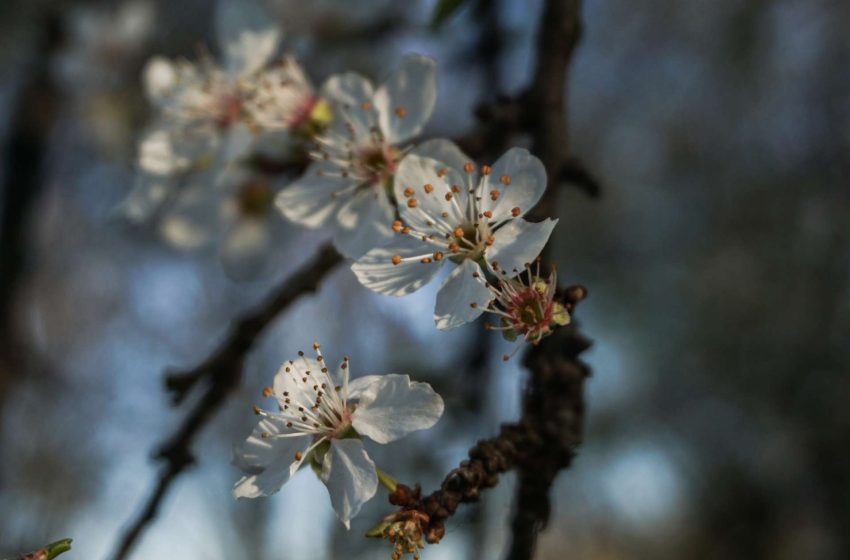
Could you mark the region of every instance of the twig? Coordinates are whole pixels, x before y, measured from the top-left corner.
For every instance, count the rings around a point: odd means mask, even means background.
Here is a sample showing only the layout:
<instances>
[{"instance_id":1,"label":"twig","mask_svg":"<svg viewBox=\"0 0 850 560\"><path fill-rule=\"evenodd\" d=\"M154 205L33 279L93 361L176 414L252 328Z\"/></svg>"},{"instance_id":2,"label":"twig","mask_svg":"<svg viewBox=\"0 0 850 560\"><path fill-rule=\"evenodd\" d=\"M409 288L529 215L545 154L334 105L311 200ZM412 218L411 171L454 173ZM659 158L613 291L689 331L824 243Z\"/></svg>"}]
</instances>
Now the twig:
<instances>
[{"instance_id":1,"label":"twig","mask_svg":"<svg viewBox=\"0 0 850 560\"><path fill-rule=\"evenodd\" d=\"M417 529L428 543L440 542L445 532L445 523L456 511L460 504L477 501L482 490L496 486L502 473L515 469L523 476L529 472L541 479L522 486L527 490L520 495L519 512L532 524L544 523L549 513L548 488L558 471L569 466L581 437L584 406L583 395L584 380L591 372L578 356L591 345L572 325L558 329L526 354L524 364L532 373L523 397L522 415L518 422L502 425L499 436L478 442L469 452L469 458L448 474L437 491L422 498L419 486L412 488L399 483L389 502L403 508L385 520L390 523L415 520ZM587 294L583 287L574 287L566 291L563 299L570 310ZM523 531L514 535L517 549L532 546L536 533ZM514 556L513 550L509 558L523 558L527 556Z\"/></svg>"},{"instance_id":2,"label":"twig","mask_svg":"<svg viewBox=\"0 0 850 560\"><path fill-rule=\"evenodd\" d=\"M160 476L156 487L148 499L145 506L123 534L112 556L113 560L120 560L126 557L149 523L154 520L164 497L176 478L193 462L191 447L198 433L218 410L234 388L240 382L245 358L262 331L300 296L315 291L322 279L343 259L331 245L325 245L316 256L283 282L267 299L236 322L219 348L199 366L187 372L170 374L166 380L166 385L173 394L175 402L181 402L195 386L202 382L206 383L203 395L191 410L176 433L161 446L156 454L156 458L165 461L166 465Z\"/></svg>"}]
</instances>

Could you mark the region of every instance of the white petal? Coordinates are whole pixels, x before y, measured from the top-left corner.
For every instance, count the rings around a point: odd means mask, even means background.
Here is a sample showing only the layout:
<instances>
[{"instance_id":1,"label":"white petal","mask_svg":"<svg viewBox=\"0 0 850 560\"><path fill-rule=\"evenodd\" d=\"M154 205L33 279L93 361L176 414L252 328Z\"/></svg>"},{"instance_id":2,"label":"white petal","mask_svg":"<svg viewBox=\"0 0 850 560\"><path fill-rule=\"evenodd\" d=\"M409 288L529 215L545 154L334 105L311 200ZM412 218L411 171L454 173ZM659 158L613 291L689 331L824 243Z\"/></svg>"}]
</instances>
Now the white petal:
<instances>
[{"instance_id":1,"label":"white petal","mask_svg":"<svg viewBox=\"0 0 850 560\"><path fill-rule=\"evenodd\" d=\"M149 99L155 103L161 102L169 93L171 93L177 84L177 72L172 62L164 57L158 56L152 58L147 62L143 71L143 81L145 91Z\"/></svg>"},{"instance_id":2,"label":"white petal","mask_svg":"<svg viewBox=\"0 0 850 560\"><path fill-rule=\"evenodd\" d=\"M398 144L420 133L433 112L437 95L436 72L436 64L434 60L420 55L412 55L404 58L401 65L375 93L374 102L380 117L380 127L389 143Z\"/></svg>"},{"instance_id":3,"label":"white petal","mask_svg":"<svg viewBox=\"0 0 850 560\"><path fill-rule=\"evenodd\" d=\"M525 264L531 264L540 253L546 244L558 220L547 219L538 223L532 223L520 218L511 221L494 233L495 241L486 251L485 257L489 266L498 276L513 277L523 271ZM498 265L498 272L496 272L496 265Z\"/></svg>"},{"instance_id":4,"label":"white petal","mask_svg":"<svg viewBox=\"0 0 850 560\"><path fill-rule=\"evenodd\" d=\"M273 380L273 386L274 396L282 408L286 403L284 393L288 393L292 403L312 403L315 399L316 394L312 389L312 385L316 382L305 383L300 381L305 377L313 377L318 380L323 366L316 360L305 356L294 360L286 361L280 368Z\"/></svg>"},{"instance_id":5,"label":"white petal","mask_svg":"<svg viewBox=\"0 0 850 560\"><path fill-rule=\"evenodd\" d=\"M394 191L398 204L400 217L405 224L424 234L437 233L441 238L443 234L453 232L455 228L469 221L465 218L466 208L466 191L463 187L465 180L464 174L438 160L414 154L410 154L403 158L399 165L394 182ZM411 199L416 201L415 207L408 206ZM458 186L457 193L451 190L454 185ZM414 193L409 196L411 189ZM443 218L444 213L449 215Z\"/></svg>"},{"instance_id":6,"label":"white petal","mask_svg":"<svg viewBox=\"0 0 850 560\"><path fill-rule=\"evenodd\" d=\"M364 449L362 441L358 439L345 439L341 440L332 440L330 448L325 456L322 467L321 478L328 488L332 503L338 517L346 527L350 529L350 521L360 510L363 504L374 496L377 490L378 480L375 464L369 457Z\"/></svg>"},{"instance_id":7,"label":"white petal","mask_svg":"<svg viewBox=\"0 0 850 560\"><path fill-rule=\"evenodd\" d=\"M235 280L242 280L253 279L264 270L268 260L271 239L268 220L260 219L243 218L234 223L225 236L220 249L220 256L222 264L228 276Z\"/></svg>"},{"instance_id":8,"label":"white petal","mask_svg":"<svg viewBox=\"0 0 850 560\"><path fill-rule=\"evenodd\" d=\"M481 202L482 210L490 210L494 213L491 221L500 221L523 215L536 205L546 189L547 181L545 168L540 160L522 148L512 148L498 159L492 167L491 173L484 178L484 191ZM494 191L499 191L499 198L494 202L489 194ZM520 209L517 216L513 216L512 211L516 208Z\"/></svg>"},{"instance_id":9,"label":"white petal","mask_svg":"<svg viewBox=\"0 0 850 560\"><path fill-rule=\"evenodd\" d=\"M485 285L482 271L478 264L469 259L465 259L461 265L457 266L446 279L437 294L434 317L437 327L441 330L448 330L472 321L481 315L492 297L490 291Z\"/></svg>"},{"instance_id":10,"label":"white petal","mask_svg":"<svg viewBox=\"0 0 850 560\"><path fill-rule=\"evenodd\" d=\"M155 127L145 133L140 143L138 163L141 170L150 173L158 175L168 175L177 173L188 168L192 161L187 156L179 151L169 131L165 128Z\"/></svg>"},{"instance_id":11,"label":"white petal","mask_svg":"<svg viewBox=\"0 0 850 560\"><path fill-rule=\"evenodd\" d=\"M394 209L389 200L385 190L381 187L364 189L348 199L340 208L337 215L337 229L334 239L334 246L347 258L356 259L361 257L374 248L386 244L393 234L391 227L394 216Z\"/></svg>"},{"instance_id":12,"label":"white petal","mask_svg":"<svg viewBox=\"0 0 850 560\"><path fill-rule=\"evenodd\" d=\"M234 458L233 463L243 469L248 471L265 469L283 455L289 458L289 462L295 461L295 452L305 450L310 444L310 437L306 435L302 437L274 438L263 438L261 434L266 433L272 436L282 434L292 433L292 430L286 428L283 422L270 418L261 418L248 438L242 443L234 447Z\"/></svg>"},{"instance_id":13,"label":"white petal","mask_svg":"<svg viewBox=\"0 0 850 560\"><path fill-rule=\"evenodd\" d=\"M404 237L388 246L373 249L353 264L351 268L362 285L376 292L388 295L400 296L409 294L419 289L429 282L439 272L442 262L421 263L419 259L432 256L433 246L420 240L408 237ZM395 254L403 258L411 258L411 261L403 261L397 265L393 264L392 259Z\"/></svg>"},{"instance_id":14,"label":"white petal","mask_svg":"<svg viewBox=\"0 0 850 560\"><path fill-rule=\"evenodd\" d=\"M278 422L264 417L257 425L249 438L241 445L234 449L234 464L247 473L234 487L233 494L235 498L254 498L274 494L286 483L295 471L291 468L297 453L302 453L302 460L312 440L308 435L275 439L260 437L263 432L273 435L289 432Z\"/></svg>"},{"instance_id":15,"label":"white petal","mask_svg":"<svg viewBox=\"0 0 850 560\"><path fill-rule=\"evenodd\" d=\"M324 83L321 89L321 96L330 102L353 106L358 106L365 102L370 101L374 93L373 87L370 81L366 78L358 74L351 72L347 72L342 74L338 74L331 77Z\"/></svg>"},{"instance_id":16,"label":"white petal","mask_svg":"<svg viewBox=\"0 0 850 560\"><path fill-rule=\"evenodd\" d=\"M255 474L249 474L241 478L234 486L232 493L235 498L255 498L269 496L277 492L291 477L289 466L293 459L293 455L285 455L281 454L270 466ZM309 443L309 438L292 438L292 440ZM282 441L291 441L287 439Z\"/></svg>"},{"instance_id":17,"label":"white petal","mask_svg":"<svg viewBox=\"0 0 850 560\"><path fill-rule=\"evenodd\" d=\"M256 71L266 64L275 52L281 39L281 33L271 16L257 0L218 0L215 18L215 26L220 46L224 54L225 68L232 77L246 76Z\"/></svg>"},{"instance_id":18,"label":"white petal","mask_svg":"<svg viewBox=\"0 0 850 560\"><path fill-rule=\"evenodd\" d=\"M415 431L430 428L438 421L444 410L443 399L426 383L412 382L407 375L389 374L360 377L351 382L349 399L358 399L358 405L352 417L352 425L359 434L366 436L379 443L388 443Z\"/></svg>"},{"instance_id":19,"label":"white petal","mask_svg":"<svg viewBox=\"0 0 850 560\"><path fill-rule=\"evenodd\" d=\"M248 126L243 123L239 123L229 128L221 147L219 155L224 165L229 165L239 161L248 153L256 140L257 136L252 132Z\"/></svg>"},{"instance_id":20,"label":"white petal","mask_svg":"<svg viewBox=\"0 0 850 560\"><path fill-rule=\"evenodd\" d=\"M420 143L409 153L434 159L442 163L446 166L459 172L463 171L465 165L473 161L470 157L465 154L455 143L449 140L441 138L435 138Z\"/></svg>"},{"instance_id":21,"label":"white petal","mask_svg":"<svg viewBox=\"0 0 850 560\"><path fill-rule=\"evenodd\" d=\"M318 161L310 165L303 175L289 186L283 189L276 197L276 205L286 218L303 226L314 228L322 227L331 219L335 217L340 205L346 201L348 197L342 195L334 197L334 194L353 186L350 180L326 175L333 167Z\"/></svg>"}]
</instances>

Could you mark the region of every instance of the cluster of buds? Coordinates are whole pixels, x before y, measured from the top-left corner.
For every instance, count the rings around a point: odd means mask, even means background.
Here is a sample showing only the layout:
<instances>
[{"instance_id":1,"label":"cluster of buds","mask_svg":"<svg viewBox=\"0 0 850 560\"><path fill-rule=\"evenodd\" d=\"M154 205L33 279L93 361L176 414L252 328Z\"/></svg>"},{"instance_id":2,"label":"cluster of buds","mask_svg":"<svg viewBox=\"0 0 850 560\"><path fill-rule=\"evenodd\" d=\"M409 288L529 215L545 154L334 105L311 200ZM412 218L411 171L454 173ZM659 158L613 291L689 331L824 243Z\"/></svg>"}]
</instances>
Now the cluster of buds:
<instances>
[{"instance_id":1,"label":"cluster of buds","mask_svg":"<svg viewBox=\"0 0 850 560\"><path fill-rule=\"evenodd\" d=\"M414 560L420 560L420 551L424 548L423 529L428 526L430 520L427 514L417 510L404 510L388 515L375 527L365 535L371 538L385 538L393 545L392 560L400 560L410 554Z\"/></svg>"}]
</instances>

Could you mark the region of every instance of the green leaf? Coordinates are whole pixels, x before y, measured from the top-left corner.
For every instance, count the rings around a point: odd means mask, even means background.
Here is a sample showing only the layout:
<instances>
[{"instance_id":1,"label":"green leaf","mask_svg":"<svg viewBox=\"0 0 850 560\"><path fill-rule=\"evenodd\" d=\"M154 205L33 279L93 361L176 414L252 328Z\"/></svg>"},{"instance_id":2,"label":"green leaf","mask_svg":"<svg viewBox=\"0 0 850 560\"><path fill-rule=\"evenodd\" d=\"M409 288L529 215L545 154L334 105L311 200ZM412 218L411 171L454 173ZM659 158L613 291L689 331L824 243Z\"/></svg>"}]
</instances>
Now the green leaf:
<instances>
[{"instance_id":1,"label":"green leaf","mask_svg":"<svg viewBox=\"0 0 850 560\"><path fill-rule=\"evenodd\" d=\"M460 7L464 4L466 0L438 0L434 10L430 26L433 31L437 30L449 19L455 14Z\"/></svg>"}]
</instances>

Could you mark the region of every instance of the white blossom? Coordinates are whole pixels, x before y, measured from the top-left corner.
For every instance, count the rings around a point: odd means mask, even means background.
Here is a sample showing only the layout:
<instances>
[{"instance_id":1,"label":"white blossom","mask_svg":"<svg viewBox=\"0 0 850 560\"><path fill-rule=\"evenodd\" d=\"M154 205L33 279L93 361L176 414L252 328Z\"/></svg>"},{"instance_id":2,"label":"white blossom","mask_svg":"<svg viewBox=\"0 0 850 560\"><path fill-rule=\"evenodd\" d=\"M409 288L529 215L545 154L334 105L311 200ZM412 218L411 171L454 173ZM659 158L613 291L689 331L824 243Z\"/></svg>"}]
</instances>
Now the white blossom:
<instances>
[{"instance_id":1,"label":"white blossom","mask_svg":"<svg viewBox=\"0 0 850 560\"><path fill-rule=\"evenodd\" d=\"M538 223L527 222L521 217L538 202L546 187L546 174L541 161L524 149L514 148L505 153L493 166L482 166L480 170L456 145L446 140L438 139L423 143L402 160L397 171L394 187L400 218L392 226L398 238L387 246L373 249L351 267L362 285L380 293L399 296L411 293L428 283L447 260L458 265L447 277L437 295L435 318L438 328L446 330L474 320L484 311L492 297L486 278L487 273L507 280L520 273L527 263L533 262L547 242L557 220L548 219Z\"/></svg>"},{"instance_id":2,"label":"white blossom","mask_svg":"<svg viewBox=\"0 0 850 560\"><path fill-rule=\"evenodd\" d=\"M317 344L313 344L317 358L308 358L300 351L298 359L286 361L275 377L273 386L264 390L264 396L275 399L277 411L271 412L254 407L260 419L250 436L235 452L234 463L247 473L234 486L233 493L236 498L253 498L275 494L303 464L310 465L327 487L337 515L347 528L363 504L375 495L378 484L377 468L365 450L361 437L367 437L377 443L389 443L414 431L430 428L439 420L444 408L443 400L428 384L411 381L407 375L369 375L349 381L349 361L347 356L332 374Z\"/></svg>"},{"instance_id":3,"label":"white blossom","mask_svg":"<svg viewBox=\"0 0 850 560\"><path fill-rule=\"evenodd\" d=\"M436 98L436 64L432 59L414 55L405 58L401 66L376 90L368 80L354 73L341 74L330 78L323 86L321 96L332 106L333 118L328 129L316 138L317 149L310 155L314 161L302 176L278 196L277 206L288 219L307 227L316 228L331 224L335 227L334 245L347 257L356 258L391 238L390 224L394 215L393 178L408 141L420 133L432 113Z\"/></svg>"},{"instance_id":4,"label":"white blossom","mask_svg":"<svg viewBox=\"0 0 850 560\"><path fill-rule=\"evenodd\" d=\"M526 274L509 279L500 279L496 285L486 283L492 294L492 299L484 311L495 315L499 320L498 326L487 324L487 329L501 331L506 339L512 341L520 337L525 341L535 344L550 334L555 327L570 324L571 318L568 309L556 299L557 285L557 276L554 264L548 278L543 278L540 273L540 259L538 258L535 265L526 265Z\"/></svg>"}]
</instances>

